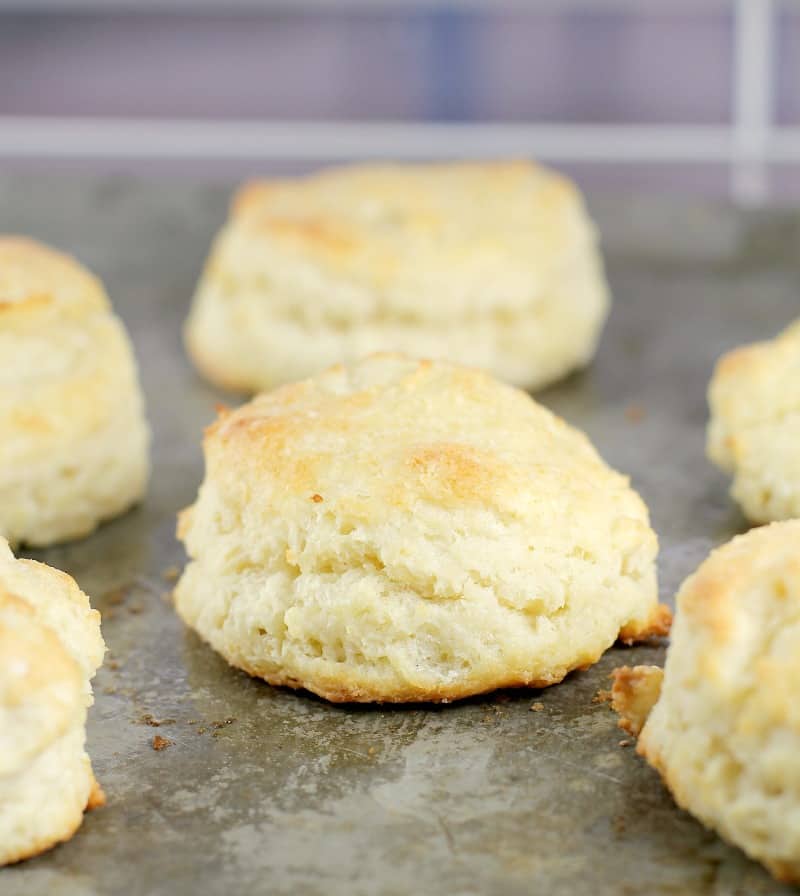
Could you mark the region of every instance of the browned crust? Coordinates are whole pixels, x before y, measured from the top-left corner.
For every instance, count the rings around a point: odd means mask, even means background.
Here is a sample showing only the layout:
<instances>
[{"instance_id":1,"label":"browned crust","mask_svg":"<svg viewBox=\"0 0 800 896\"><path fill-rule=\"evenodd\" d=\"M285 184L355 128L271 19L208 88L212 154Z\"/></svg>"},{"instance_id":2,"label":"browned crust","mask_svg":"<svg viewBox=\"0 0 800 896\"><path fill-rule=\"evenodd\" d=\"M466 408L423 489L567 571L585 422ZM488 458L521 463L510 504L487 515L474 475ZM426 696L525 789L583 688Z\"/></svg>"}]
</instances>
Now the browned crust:
<instances>
[{"instance_id":1,"label":"browned crust","mask_svg":"<svg viewBox=\"0 0 800 896\"><path fill-rule=\"evenodd\" d=\"M619 640L626 645L630 646L636 643L644 642L654 639L666 637L670 633L673 617L671 609L666 604L658 604L649 619L643 623L633 622L623 626L619 634Z\"/></svg>"},{"instance_id":2,"label":"browned crust","mask_svg":"<svg viewBox=\"0 0 800 896\"><path fill-rule=\"evenodd\" d=\"M549 678L525 680L518 677L510 677L485 686L472 686L466 685L447 688L423 688L410 686L386 693L365 687L354 686L350 687L327 684L304 683L282 675L266 676L244 669L250 674L260 678L272 686L287 687L296 690L306 690L333 703L438 703L445 704L472 697L480 696L498 690L517 688L541 689L561 682L570 672L586 668L582 665L576 665Z\"/></svg>"},{"instance_id":3,"label":"browned crust","mask_svg":"<svg viewBox=\"0 0 800 896\"><path fill-rule=\"evenodd\" d=\"M715 367L714 378L727 378L749 373L751 369L759 364L763 355L763 349L771 343L763 341L736 347L719 358Z\"/></svg>"},{"instance_id":4,"label":"browned crust","mask_svg":"<svg viewBox=\"0 0 800 896\"><path fill-rule=\"evenodd\" d=\"M231 219L242 217L262 206L281 181L271 181L252 179L242 183L235 192L230 202L229 215Z\"/></svg>"},{"instance_id":5,"label":"browned crust","mask_svg":"<svg viewBox=\"0 0 800 896\"><path fill-rule=\"evenodd\" d=\"M582 655L572 664L554 671L550 676L538 678L527 678L516 673L494 679L490 682L463 682L453 686L432 688L410 685L387 692L361 684L345 684L328 680L303 681L281 674L266 674L247 664L228 661L231 666L241 669L251 676L262 679L271 686L286 687L296 690L306 690L333 703L449 703L490 693L497 690L519 688L542 689L559 683L572 672L586 670L599 660L604 651Z\"/></svg>"},{"instance_id":6,"label":"browned crust","mask_svg":"<svg viewBox=\"0 0 800 896\"><path fill-rule=\"evenodd\" d=\"M495 178L517 177L528 172L547 173L548 183L556 191L567 192L574 189L574 185L565 176L530 159L512 158L477 161L410 163L398 163L346 164L332 166L310 175L289 178L251 179L243 182L235 192L230 202L229 219L241 218L270 208L270 200L288 190L296 193L311 188L316 184L335 183L344 177L350 179L354 176L366 175L379 182L399 176L431 175L441 171L459 170L477 175L491 175Z\"/></svg>"},{"instance_id":7,"label":"browned crust","mask_svg":"<svg viewBox=\"0 0 800 896\"><path fill-rule=\"evenodd\" d=\"M22 301L11 301L0 299L0 313L13 313L18 312L23 307L27 311L37 307L41 307L51 305L54 300L50 293L31 293Z\"/></svg>"},{"instance_id":8,"label":"browned crust","mask_svg":"<svg viewBox=\"0 0 800 896\"><path fill-rule=\"evenodd\" d=\"M275 239L287 239L306 246L311 251L321 254L326 253L344 255L357 251L361 244L349 234L343 225L322 215L313 216L308 215L303 218L291 218L272 216L258 222L258 228Z\"/></svg>"},{"instance_id":9,"label":"browned crust","mask_svg":"<svg viewBox=\"0 0 800 896\"><path fill-rule=\"evenodd\" d=\"M91 811L106 806L106 796L102 788L93 776L91 788L85 812Z\"/></svg>"},{"instance_id":10,"label":"browned crust","mask_svg":"<svg viewBox=\"0 0 800 896\"><path fill-rule=\"evenodd\" d=\"M72 256L30 238L16 235L0 234L0 265L9 260L22 266L20 271L12 276L15 286L25 288L25 295L21 300L9 301L0 293L0 312L5 316L27 315L32 311L56 305L63 292L63 283L68 281L83 297L78 304L82 307L108 308L108 302L103 286L97 277ZM31 284L30 272L35 272L35 283Z\"/></svg>"},{"instance_id":11,"label":"browned crust","mask_svg":"<svg viewBox=\"0 0 800 896\"><path fill-rule=\"evenodd\" d=\"M788 862L774 861L763 863L777 881L784 883L797 885L800 884L800 862Z\"/></svg>"},{"instance_id":12,"label":"browned crust","mask_svg":"<svg viewBox=\"0 0 800 896\"><path fill-rule=\"evenodd\" d=\"M638 737L648 717L660 694L663 675L663 670L655 666L642 666L628 667L617 668L612 674L611 706L619 716L619 727L635 737Z\"/></svg>"}]
</instances>

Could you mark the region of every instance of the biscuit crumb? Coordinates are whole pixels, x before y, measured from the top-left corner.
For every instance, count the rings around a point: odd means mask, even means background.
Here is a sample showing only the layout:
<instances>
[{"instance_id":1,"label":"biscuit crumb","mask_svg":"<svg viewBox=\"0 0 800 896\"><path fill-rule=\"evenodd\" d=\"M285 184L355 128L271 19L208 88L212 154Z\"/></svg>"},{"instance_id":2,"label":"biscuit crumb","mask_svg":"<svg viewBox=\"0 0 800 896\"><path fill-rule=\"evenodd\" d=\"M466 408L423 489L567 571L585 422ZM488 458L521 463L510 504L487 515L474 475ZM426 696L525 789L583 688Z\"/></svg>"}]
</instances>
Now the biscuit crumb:
<instances>
[{"instance_id":1,"label":"biscuit crumb","mask_svg":"<svg viewBox=\"0 0 800 896\"><path fill-rule=\"evenodd\" d=\"M322 496L316 493L315 494L311 496L311 500L315 503L320 503L324 500Z\"/></svg>"},{"instance_id":2,"label":"biscuit crumb","mask_svg":"<svg viewBox=\"0 0 800 896\"><path fill-rule=\"evenodd\" d=\"M219 730L232 724L237 720L234 718L227 718L221 721L214 721L211 723L211 727L216 730Z\"/></svg>"},{"instance_id":3,"label":"biscuit crumb","mask_svg":"<svg viewBox=\"0 0 800 896\"><path fill-rule=\"evenodd\" d=\"M607 689L600 689L595 695L592 699L592 703L597 704L610 703L612 699L612 691Z\"/></svg>"},{"instance_id":4,"label":"biscuit crumb","mask_svg":"<svg viewBox=\"0 0 800 896\"><path fill-rule=\"evenodd\" d=\"M100 808L106 805L106 795L96 780L93 780L85 811L91 811L95 809Z\"/></svg>"},{"instance_id":5,"label":"biscuit crumb","mask_svg":"<svg viewBox=\"0 0 800 896\"><path fill-rule=\"evenodd\" d=\"M627 739L622 739L624 740L619 741L619 746L623 748L627 747L631 744L631 740Z\"/></svg>"},{"instance_id":6,"label":"biscuit crumb","mask_svg":"<svg viewBox=\"0 0 800 896\"><path fill-rule=\"evenodd\" d=\"M663 676L663 669L653 666L620 667L613 672L612 706L619 716L619 727L634 737L638 737L653 707L659 698Z\"/></svg>"},{"instance_id":7,"label":"biscuit crumb","mask_svg":"<svg viewBox=\"0 0 800 896\"><path fill-rule=\"evenodd\" d=\"M122 586L108 591L105 595L106 603L112 606L117 606L122 604L125 600L130 590L128 586Z\"/></svg>"},{"instance_id":8,"label":"biscuit crumb","mask_svg":"<svg viewBox=\"0 0 800 896\"><path fill-rule=\"evenodd\" d=\"M375 755L376 751L376 748L373 746L368 749L368 753L370 756Z\"/></svg>"},{"instance_id":9,"label":"biscuit crumb","mask_svg":"<svg viewBox=\"0 0 800 896\"><path fill-rule=\"evenodd\" d=\"M149 713L143 713L138 722L151 727L159 727L163 725L169 725L174 724L176 720L172 718L158 719L154 717Z\"/></svg>"},{"instance_id":10,"label":"biscuit crumb","mask_svg":"<svg viewBox=\"0 0 800 896\"><path fill-rule=\"evenodd\" d=\"M639 423L645 418L646 414L645 408L641 405L637 403L632 403L625 408L625 418L632 423Z\"/></svg>"},{"instance_id":11,"label":"biscuit crumb","mask_svg":"<svg viewBox=\"0 0 800 896\"><path fill-rule=\"evenodd\" d=\"M539 712L544 711L544 704L538 701L533 703L530 707L530 711Z\"/></svg>"},{"instance_id":12,"label":"biscuit crumb","mask_svg":"<svg viewBox=\"0 0 800 896\"><path fill-rule=\"evenodd\" d=\"M161 751L172 745L174 741L156 734L152 739L151 744L153 750L157 751Z\"/></svg>"}]
</instances>

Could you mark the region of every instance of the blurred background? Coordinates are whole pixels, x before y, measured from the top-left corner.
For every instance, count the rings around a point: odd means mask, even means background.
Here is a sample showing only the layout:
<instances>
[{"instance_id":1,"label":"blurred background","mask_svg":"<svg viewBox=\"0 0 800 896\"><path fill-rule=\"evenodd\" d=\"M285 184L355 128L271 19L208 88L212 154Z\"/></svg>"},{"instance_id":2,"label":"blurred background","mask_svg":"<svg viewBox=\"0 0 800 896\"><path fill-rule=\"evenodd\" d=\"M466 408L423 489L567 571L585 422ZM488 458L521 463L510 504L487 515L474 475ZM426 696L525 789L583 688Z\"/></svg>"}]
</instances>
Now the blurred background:
<instances>
[{"instance_id":1,"label":"blurred background","mask_svg":"<svg viewBox=\"0 0 800 896\"><path fill-rule=\"evenodd\" d=\"M781 0L431 0L43 0L0 0L0 165L5 170L96 170L209 178L246 176L269 170L298 170L352 158L426 158L472 156L536 156L576 174L584 187L713 195L751 204L800 200L800 3Z\"/></svg>"}]
</instances>

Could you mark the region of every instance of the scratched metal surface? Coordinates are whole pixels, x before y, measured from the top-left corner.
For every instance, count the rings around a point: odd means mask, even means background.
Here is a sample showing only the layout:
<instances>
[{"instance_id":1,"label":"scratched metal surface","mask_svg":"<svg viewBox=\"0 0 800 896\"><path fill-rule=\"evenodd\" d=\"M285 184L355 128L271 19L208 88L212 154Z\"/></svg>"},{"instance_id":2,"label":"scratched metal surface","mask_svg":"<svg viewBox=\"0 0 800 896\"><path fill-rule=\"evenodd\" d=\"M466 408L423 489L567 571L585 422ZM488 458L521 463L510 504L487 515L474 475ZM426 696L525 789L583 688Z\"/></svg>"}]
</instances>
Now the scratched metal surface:
<instances>
[{"instance_id":1,"label":"scratched metal surface","mask_svg":"<svg viewBox=\"0 0 800 896\"><path fill-rule=\"evenodd\" d=\"M37 859L0 872L1 896L94 896L98 894L360 894L451 893L524 894L761 894L782 892L763 871L676 808L654 774L624 747L610 710L592 700L615 664L663 660L662 648L612 649L596 667L546 691L509 693L447 707L337 708L306 695L276 690L231 670L180 624L163 595L169 587L162 573L183 560L173 534L175 512L191 501L202 474L199 436L221 395L197 379L182 353L179 331L211 235L222 219L229 187L108 179L5 178L0 178L0 230L30 233L74 252L102 276L135 341L154 431L154 476L144 505L85 540L37 555L74 575L103 614L109 660L97 677L89 728L90 751L109 806L89 815L74 840ZM744 527L728 498L726 481L703 459L704 389L715 357L733 344L772 333L800 312L800 216L789 211L745 212L678 200L608 197L591 203L604 238L615 305L596 363L588 371L543 394L542 400L589 433L610 463L629 473L649 504L661 539L660 580L665 600L708 550ZM175 742L158 753L149 745L156 732ZM172 721L157 729L142 723L147 714Z\"/></svg>"}]
</instances>

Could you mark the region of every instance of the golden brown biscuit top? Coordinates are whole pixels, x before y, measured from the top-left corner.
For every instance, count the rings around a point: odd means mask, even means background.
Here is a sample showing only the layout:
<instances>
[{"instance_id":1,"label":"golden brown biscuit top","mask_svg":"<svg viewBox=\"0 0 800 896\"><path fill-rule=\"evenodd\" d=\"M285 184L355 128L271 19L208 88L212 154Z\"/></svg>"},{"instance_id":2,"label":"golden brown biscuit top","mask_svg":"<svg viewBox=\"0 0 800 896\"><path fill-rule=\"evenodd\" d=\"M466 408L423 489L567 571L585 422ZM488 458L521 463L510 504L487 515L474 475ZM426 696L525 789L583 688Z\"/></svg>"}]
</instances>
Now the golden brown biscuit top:
<instances>
[{"instance_id":1,"label":"golden brown biscuit top","mask_svg":"<svg viewBox=\"0 0 800 896\"><path fill-rule=\"evenodd\" d=\"M100 281L72 258L26 238L0 235L0 441L0 484L20 475L19 469L38 470L63 461L54 458L74 455L83 438L92 438L115 418L130 399L134 368L129 342L120 321L114 315Z\"/></svg>"},{"instance_id":2,"label":"golden brown biscuit top","mask_svg":"<svg viewBox=\"0 0 800 896\"><path fill-rule=\"evenodd\" d=\"M444 272L453 265L464 264L478 281L482 273L494 277L499 263L510 258L542 274L580 249L594 235L584 212L580 194L569 180L534 163L518 162L356 166L333 169L312 176L290 180L257 181L244 186L233 201L226 249L238 259L232 274L243 274L259 260L248 256L257 244L273 248L287 258L302 258L335 274L346 275L377 288L392 286L423 273Z\"/></svg>"},{"instance_id":3,"label":"golden brown biscuit top","mask_svg":"<svg viewBox=\"0 0 800 896\"><path fill-rule=\"evenodd\" d=\"M224 415L206 432L207 480L220 480L226 488L249 491L245 501L263 511L298 501L320 513L339 512L374 523L390 519L397 510L413 515L423 505L446 512L459 509L496 514L508 522L524 524L529 533L541 528L541 538L556 537L544 520L569 519L571 512L594 517L604 538L636 541L647 527L647 511L624 477L605 466L587 438L520 391L500 383L481 371L438 362L412 360L399 355L378 354L350 367L337 365L320 376L278 389ZM613 534L602 527L614 526Z\"/></svg>"},{"instance_id":4,"label":"golden brown biscuit top","mask_svg":"<svg viewBox=\"0 0 800 896\"><path fill-rule=\"evenodd\" d=\"M710 399L713 409L725 426L732 430L733 439L739 430L774 419L778 421L787 414L800 411L800 319L774 339L742 346L729 352L718 361L710 387Z\"/></svg>"},{"instance_id":5,"label":"golden brown biscuit top","mask_svg":"<svg viewBox=\"0 0 800 896\"><path fill-rule=\"evenodd\" d=\"M105 647L100 631L100 613L91 607L88 597L69 574L42 563L27 559L16 559L6 540L0 536L0 599L5 599L15 612L19 611L18 602L25 602L32 614L31 619L35 625L54 633L67 653L80 669L88 691L88 681L101 663ZM41 660L47 665L49 661L45 655Z\"/></svg>"},{"instance_id":6,"label":"golden brown biscuit top","mask_svg":"<svg viewBox=\"0 0 800 896\"><path fill-rule=\"evenodd\" d=\"M105 647L99 628L100 614L91 608L87 597L68 574L34 561L15 559L5 539L0 536L0 776L15 773L75 724L82 724L84 709L92 702L89 680L101 662Z\"/></svg>"},{"instance_id":7,"label":"golden brown biscuit top","mask_svg":"<svg viewBox=\"0 0 800 896\"><path fill-rule=\"evenodd\" d=\"M751 344L732 350L721 359L718 366L718 373L725 377L737 377L742 376L757 377L762 369L775 363L774 359L784 357L800 362L800 320L796 320L773 340Z\"/></svg>"},{"instance_id":8,"label":"golden brown biscuit top","mask_svg":"<svg viewBox=\"0 0 800 896\"><path fill-rule=\"evenodd\" d=\"M71 257L28 238L9 235L0 235L0 315L22 315L44 310L84 311L109 307L106 295L98 279Z\"/></svg>"},{"instance_id":9,"label":"golden brown biscuit top","mask_svg":"<svg viewBox=\"0 0 800 896\"><path fill-rule=\"evenodd\" d=\"M739 536L715 551L684 584L678 596L678 612L684 616L697 644L697 667L704 680L731 701L742 701L758 714L758 724L790 724L800 732L800 610L800 519L768 525ZM753 682L757 685L757 700L750 700Z\"/></svg>"},{"instance_id":10,"label":"golden brown biscuit top","mask_svg":"<svg viewBox=\"0 0 800 896\"><path fill-rule=\"evenodd\" d=\"M11 772L62 734L83 705L83 682L79 665L64 647L56 632L41 623L33 607L23 599L4 590L0 583L0 776Z\"/></svg>"}]
</instances>

